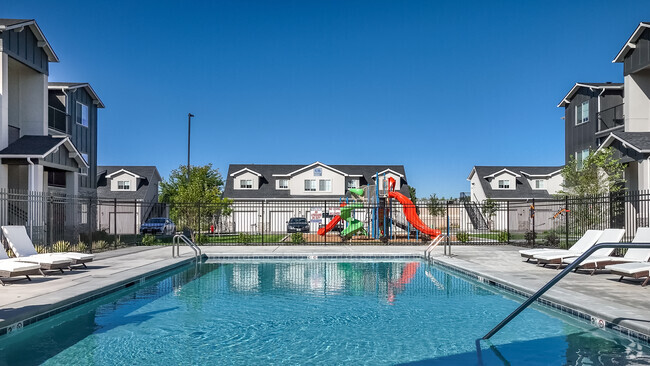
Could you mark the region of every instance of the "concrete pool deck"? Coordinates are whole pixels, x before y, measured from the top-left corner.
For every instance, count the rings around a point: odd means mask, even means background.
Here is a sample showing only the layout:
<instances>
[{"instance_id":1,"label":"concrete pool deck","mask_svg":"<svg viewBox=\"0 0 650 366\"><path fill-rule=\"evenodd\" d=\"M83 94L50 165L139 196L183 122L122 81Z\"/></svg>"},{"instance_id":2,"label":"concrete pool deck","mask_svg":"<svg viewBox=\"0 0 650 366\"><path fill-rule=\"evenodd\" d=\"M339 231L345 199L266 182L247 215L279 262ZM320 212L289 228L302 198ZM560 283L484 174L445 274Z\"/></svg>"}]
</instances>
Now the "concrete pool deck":
<instances>
[{"instance_id":1,"label":"concrete pool deck","mask_svg":"<svg viewBox=\"0 0 650 366\"><path fill-rule=\"evenodd\" d=\"M181 248L181 258L171 258L171 247L132 247L97 254L94 262L90 263L89 268L44 277L32 275L33 281L21 280L7 280L7 286L0 287L0 331L23 320L27 324L40 314L68 307L111 289L121 288L146 276L173 268L191 260L192 256L190 248ZM544 296L546 300L612 323L639 333L647 341L650 334L650 286L646 288L640 286L640 281L629 281L617 282L618 276L603 272L594 276L584 273L570 273ZM444 256L441 247L434 250L432 260L479 276L486 281L493 281L522 292L532 294L557 274L557 270L539 267L533 264L524 262L517 252L521 248L505 246L453 246L453 257ZM201 247L204 254L221 258L303 256L422 256L425 246L322 246L219 246ZM495 319L495 324L501 319Z\"/></svg>"}]
</instances>

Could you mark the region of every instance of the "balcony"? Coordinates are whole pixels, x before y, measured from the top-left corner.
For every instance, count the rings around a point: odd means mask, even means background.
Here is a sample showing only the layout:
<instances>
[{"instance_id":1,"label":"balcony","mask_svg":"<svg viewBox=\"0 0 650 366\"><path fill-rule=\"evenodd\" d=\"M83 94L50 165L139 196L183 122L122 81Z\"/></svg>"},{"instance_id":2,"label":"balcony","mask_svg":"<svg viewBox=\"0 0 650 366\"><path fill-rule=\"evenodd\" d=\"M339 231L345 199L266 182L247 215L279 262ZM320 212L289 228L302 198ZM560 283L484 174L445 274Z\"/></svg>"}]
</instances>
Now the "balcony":
<instances>
[{"instance_id":1,"label":"balcony","mask_svg":"<svg viewBox=\"0 0 650 366\"><path fill-rule=\"evenodd\" d=\"M68 115L63 111L48 105L48 127L55 130L59 131L63 133L67 133L67 121Z\"/></svg>"},{"instance_id":2,"label":"balcony","mask_svg":"<svg viewBox=\"0 0 650 366\"><path fill-rule=\"evenodd\" d=\"M597 114L598 118L598 132L602 132L609 131L618 127L624 126L624 119L623 108L624 104L620 104L613 107L608 108L601 111Z\"/></svg>"}]
</instances>

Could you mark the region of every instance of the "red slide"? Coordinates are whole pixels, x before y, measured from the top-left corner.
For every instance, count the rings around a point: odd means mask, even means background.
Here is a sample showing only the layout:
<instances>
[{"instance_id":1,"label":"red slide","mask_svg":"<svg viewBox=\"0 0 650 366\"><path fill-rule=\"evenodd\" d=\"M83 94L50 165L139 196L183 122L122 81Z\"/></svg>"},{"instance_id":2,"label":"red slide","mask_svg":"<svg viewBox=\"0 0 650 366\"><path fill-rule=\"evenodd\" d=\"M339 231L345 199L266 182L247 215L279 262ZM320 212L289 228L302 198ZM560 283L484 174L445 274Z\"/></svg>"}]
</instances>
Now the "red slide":
<instances>
[{"instance_id":1,"label":"red slide","mask_svg":"<svg viewBox=\"0 0 650 366\"><path fill-rule=\"evenodd\" d=\"M432 239L442 234L440 230L430 228L424 224L417 214L415 206L409 198L400 193L396 192L388 192L388 196L391 198L395 198L403 207L404 214L408 222L421 232L428 235L429 235Z\"/></svg>"},{"instance_id":2,"label":"red slide","mask_svg":"<svg viewBox=\"0 0 650 366\"><path fill-rule=\"evenodd\" d=\"M333 218L326 226L318 229L318 235L326 235L324 234L330 231L340 222L341 218L339 215L337 215L333 217Z\"/></svg>"}]
</instances>

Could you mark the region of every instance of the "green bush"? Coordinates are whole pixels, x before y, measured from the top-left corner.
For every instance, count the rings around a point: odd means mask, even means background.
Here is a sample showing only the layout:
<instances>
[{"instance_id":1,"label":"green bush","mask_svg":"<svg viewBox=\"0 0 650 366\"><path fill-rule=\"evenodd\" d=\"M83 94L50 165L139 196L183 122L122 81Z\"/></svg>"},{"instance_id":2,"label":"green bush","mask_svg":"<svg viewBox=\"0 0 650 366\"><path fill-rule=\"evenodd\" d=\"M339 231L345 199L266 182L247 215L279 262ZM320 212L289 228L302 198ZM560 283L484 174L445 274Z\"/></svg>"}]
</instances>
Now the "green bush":
<instances>
[{"instance_id":1,"label":"green bush","mask_svg":"<svg viewBox=\"0 0 650 366\"><path fill-rule=\"evenodd\" d=\"M524 238L526 241L528 245L533 245L534 242L537 237L537 233L529 230L525 233Z\"/></svg>"},{"instance_id":2,"label":"green bush","mask_svg":"<svg viewBox=\"0 0 650 366\"><path fill-rule=\"evenodd\" d=\"M96 231L92 232L92 240L95 241L102 241L111 242L112 240L113 235L109 234L105 231L101 230ZM88 233L81 233L79 236L79 240L85 243L87 243L91 242L90 237L86 234Z\"/></svg>"},{"instance_id":3,"label":"green bush","mask_svg":"<svg viewBox=\"0 0 650 366\"><path fill-rule=\"evenodd\" d=\"M35 248L36 252L39 254L49 253L49 248L47 246L41 245L36 245Z\"/></svg>"},{"instance_id":4,"label":"green bush","mask_svg":"<svg viewBox=\"0 0 650 366\"><path fill-rule=\"evenodd\" d=\"M57 241L51 248L53 252L69 252L70 250L70 243L67 241Z\"/></svg>"},{"instance_id":5,"label":"green bush","mask_svg":"<svg viewBox=\"0 0 650 366\"><path fill-rule=\"evenodd\" d=\"M198 234L196 235L195 236L195 243L198 244L205 244L209 242L209 237L206 235L202 234Z\"/></svg>"},{"instance_id":6,"label":"green bush","mask_svg":"<svg viewBox=\"0 0 650 366\"><path fill-rule=\"evenodd\" d=\"M252 242L253 239L251 235L249 234L244 233L240 233L238 239L239 243L243 244L247 244Z\"/></svg>"},{"instance_id":7,"label":"green bush","mask_svg":"<svg viewBox=\"0 0 650 366\"><path fill-rule=\"evenodd\" d=\"M92 247L93 251L98 250L105 250L110 248L110 243L106 241L102 240L97 240L99 241L95 241L92 243Z\"/></svg>"},{"instance_id":8,"label":"green bush","mask_svg":"<svg viewBox=\"0 0 650 366\"><path fill-rule=\"evenodd\" d=\"M456 235L457 240L462 243L466 243L469 241L470 237L468 233L464 232L458 232Z\"/></svg>"},{"instance_id":9,"label":"green bush","mask_svg":"<svg viewBox=\"0 0 650 366\"><path fill-rule=\"evenodd\" d=\"M560 238L557 234L556 232L551 230L551 231L546 232L545 241L548 246L555 247L559 247L560 242Z\"/></svg>"},{"instance_id":10,"label":"green bush","mask_svg":"<svg viewBox=\"0 0 650 366\"><path fill-rule=\"evenodd\" d=\"M497 235L497 240L502 243L507 243L509 240L510 236L508 232L504 231L499 231Z\"/></svg>"},{"instance_id":11,"label":"green bush","mask_svg":"<svg viewBox=\"0 0 650 366\"><path fill-rule=\"evenodd\" d=\"M73 248L73 251L78 252L84 253L85 252L88 250L88 246L83 242L79 241Z\"/></svg>"},{"instance_id":12,"label":"green bush","mask_svg":"<svg viewBox=\"0 0 650 366\"><path fill-rule=\"evenodd\" d=\"M301 244L306 242L306 241L302 233L300 232L296 232L291 234L291 242L294 244Z\"/></svg>"},{"instance_id":13,"label":"green bush","mask_svg":"<svg viewBox=\"0 0 650 366\"><path fill-rule=\"evenodd\" d=\"M143 244L141 245L148 246L155 245L156 241L156 239L154 235L149 234L145 234L142 238L141 243Z\"/></svg>"}]
</instances>

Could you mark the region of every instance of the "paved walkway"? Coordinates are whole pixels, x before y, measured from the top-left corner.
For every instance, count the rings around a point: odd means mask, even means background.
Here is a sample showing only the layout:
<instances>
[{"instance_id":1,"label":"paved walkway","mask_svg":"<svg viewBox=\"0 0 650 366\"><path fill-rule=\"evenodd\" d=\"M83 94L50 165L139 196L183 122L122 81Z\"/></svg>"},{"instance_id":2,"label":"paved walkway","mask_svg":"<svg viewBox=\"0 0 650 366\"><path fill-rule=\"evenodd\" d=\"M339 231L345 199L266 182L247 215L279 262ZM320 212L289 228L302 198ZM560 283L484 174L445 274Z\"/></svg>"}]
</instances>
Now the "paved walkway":
<instances>
[{"instance_id":1,"label":"paved walkway","mask_svg":"<svg viewBox=\"0 0 650 366\"><path fill-rule=\"evenodd\" d=\"M8 285L0 288L0 329L16 322L96 294L107 288L117 287L138 279L153 271L159 271L179 265L192 257L190 248L181 248L182 258L171 258L171 247L133 247L98 254L89 269L57 274L46 277L34 276L32 283L25 280L8 281ZM604 273L593 276L579 273L571 273L544 296L549 300L646 334L650 336L650 287L644 288L637 282L617 282L618 276ZM442 256L442 247L434 250L433 259L469 271L528 293L533 293L559 272L555 270L541 267L522 261L517 252L519 248L511 246L459 246L453 248L453 257ZM218 256L319 256L323 255L366 256L380 255L385 256L397 256L422 255L425 246L215 246L202 248L204 254Z\"/></svg>"}]
</instances>

